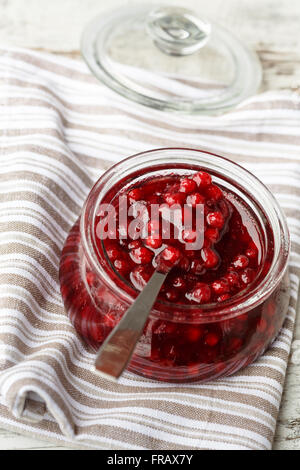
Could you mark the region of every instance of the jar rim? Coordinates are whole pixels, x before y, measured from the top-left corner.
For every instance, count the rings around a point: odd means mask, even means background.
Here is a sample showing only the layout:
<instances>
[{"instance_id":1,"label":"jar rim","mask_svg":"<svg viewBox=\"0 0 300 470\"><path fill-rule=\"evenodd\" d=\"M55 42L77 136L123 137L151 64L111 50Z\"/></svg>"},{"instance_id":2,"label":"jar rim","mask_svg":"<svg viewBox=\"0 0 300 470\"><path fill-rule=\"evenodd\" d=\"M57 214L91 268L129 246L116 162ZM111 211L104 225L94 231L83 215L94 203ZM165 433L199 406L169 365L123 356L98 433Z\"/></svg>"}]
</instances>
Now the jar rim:
<instances>
[{"instance_id":1,"label":"jar rim","mask_svg":"<svg viewBox=\"0 0 300 470\"><path fill-rule=\"evenodd\" d=\"M100 277L129 305L134 301L134 297L113 282L99 261L92 242L94 229L95 212L107 191L113 187L114 175L120 181L122 173L129 171L128 177L133 171L137 171L138 164L147 168L147 162L149 170L156 164L162 163L164 157L172 157L172 164L176 169L176 158L180 164L193 162L195 166L210 171L214 171L222 176L225 169L231 174L250 182L251 191L247 187L247 193L261 210L261 206L254 194L258 194L268 208L269 213L263 211L274 233L274 254L271 266L268 272L254 288L249 290L246 294L241 296L241 302L236 302L236 297L220 304L213 303L204 305L179 305L165 301L157 301L150 315L159 318L180 320L184 312L189 312L189 321L215 321L221 318L232 318L258 306L276 289L285 273L287 266L290 249L290 237L285 217L276 199L267 187L254 175L242 166L226 157L205 150L173 147L154 149L138 153L124 159L109 168L97 181L88 195L83 208L80 224L81 237L83 249L88 260ZM161 311L156 305L167 307L168 312ZM231 180L236 188L237 182L231 175ZM201 162L201 157L207 157L205 163ZM89 226L92 220L92 230ZM133 286L132 290L138 292ZM172 166L168 169L172 170Z\"/></svg>"}]
</instances>

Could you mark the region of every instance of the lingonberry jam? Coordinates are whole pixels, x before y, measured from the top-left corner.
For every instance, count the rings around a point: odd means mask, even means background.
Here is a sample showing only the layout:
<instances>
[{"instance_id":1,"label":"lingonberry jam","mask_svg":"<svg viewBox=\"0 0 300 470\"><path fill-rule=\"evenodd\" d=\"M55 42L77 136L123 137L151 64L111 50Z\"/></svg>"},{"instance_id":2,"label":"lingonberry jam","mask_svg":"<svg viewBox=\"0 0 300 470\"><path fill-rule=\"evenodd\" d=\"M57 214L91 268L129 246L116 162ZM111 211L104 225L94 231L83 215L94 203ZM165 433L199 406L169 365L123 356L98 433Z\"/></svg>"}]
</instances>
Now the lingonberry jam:
<instances>
[{"instance_id":1,"label":"lingonberry jam","mask_svg":"<svg viewBox=\"0 0 300 470\"><path fill-rule=\"evenodd\" d=\"M228 301L258 281L271 263L273 256L273 233L267 225L269 248L266 258L262 266L263 249L258 222L251 210L244 205L241 200L214 184L209 173L201 171L191 174L166 176L144 181L138 186L116 194L112 202L114 213L110 214L117 226L114 239L95 236L98 251L104 250L112 267L123 279L140 291L148 281L156 268L160 254L176 264L162 287L159 299L180 304L203 304ZM125 226L121 225L119 195L125 196L126 208L132 215L127 218ZM143 208L141 220L145 233L140 230L130 230L130 224L136 224L137 207ZM171 209L179 211L181 216L181 224L169 222L170 218L164 219L164 213L170 214ZM204 210L199 213L200 220L197 229L195 210L198 204ZM186 216L190 218L190 228L186 229L182 221L186 207ZM195 250L190 248L195 241L202 230L202 238ZM157 205L156 218L151 218L153 204ZM95 226L97 231L102 216L97 216ZM105 220L107 224L107 217L104 213Z\"/></svg>"},{"instance_id":2,"label":"lingonberry jam","mask_svg":"<svg viewBox=\"0 0 300 470\"><path fill-rule=\"evenodd\" d=\"M154 379L177 382L209 379L230 374L255 360L275 338L282 324L289 301L287 265L289 238L285 220L276 202L265 186L243 168L221 157L203 152L184 149L162 149L137 155L122 162L111 169L96 183L87 200L82 215L71 230L63 250L60 267L61 292L66 309L77 331L94 349L98 348L149 279L157 265L163 261L173 266L168 275L148 320L129 367L132 371Z\"/></svg>"}]
</instances>

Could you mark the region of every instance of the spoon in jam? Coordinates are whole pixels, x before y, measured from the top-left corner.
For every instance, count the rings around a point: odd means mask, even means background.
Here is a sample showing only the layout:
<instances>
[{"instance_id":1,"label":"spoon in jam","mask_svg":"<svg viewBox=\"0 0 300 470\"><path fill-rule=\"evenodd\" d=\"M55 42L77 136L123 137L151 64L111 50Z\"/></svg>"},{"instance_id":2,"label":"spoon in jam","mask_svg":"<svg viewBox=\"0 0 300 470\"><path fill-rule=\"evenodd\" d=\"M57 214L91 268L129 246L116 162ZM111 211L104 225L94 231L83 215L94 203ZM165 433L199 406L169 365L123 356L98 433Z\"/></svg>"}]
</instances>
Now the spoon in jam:
<instances>
[{"instance_id":1,"label":"spoon in jam","mask_svg":"<svg viewBox=\"0 0 300 470\"><path fill-rule=\"evenodd\" d=\"M178 256L174 256L174 251L170 257L166 249L160 255L156 269L148 282L119 322L109 335L101 346L97 354L94 366L97 373L104 378L112 380L116 380L120 377L130 361L136 345L143 331L145 324L162 286L171 269L179 262L180 258L179 250L174 249L178 252Z\"/></svg>"}]
</instances>

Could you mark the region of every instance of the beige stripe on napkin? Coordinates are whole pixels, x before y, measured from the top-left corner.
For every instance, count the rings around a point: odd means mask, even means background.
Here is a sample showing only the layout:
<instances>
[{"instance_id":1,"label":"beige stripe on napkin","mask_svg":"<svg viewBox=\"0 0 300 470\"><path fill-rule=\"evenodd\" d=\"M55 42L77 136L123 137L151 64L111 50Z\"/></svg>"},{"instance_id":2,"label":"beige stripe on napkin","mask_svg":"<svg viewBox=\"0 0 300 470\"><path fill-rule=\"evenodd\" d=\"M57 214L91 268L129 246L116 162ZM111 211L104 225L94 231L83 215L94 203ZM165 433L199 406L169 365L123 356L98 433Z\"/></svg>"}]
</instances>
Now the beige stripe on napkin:
<instances>
[{"instance_id":1,"label":"beige stripe on napkin","mask_svg":"<svg viewBox=\"0 0 300 470\"><path fill-rule=\"evenodd\" d=\"M300 260L300 98L295 93L271 92L251 98L232 112L220 117L184 117L147 109L126 101L97 82L82 62L21 49L1 50L0 61L1 138L0 195L0 426L80 448L137 449L270 449L272 444L292 336L298 292ZM293 243L291 261L291 298L286 320L279 336L272 346L258 361L232 376L204 384L174 384L160 383L126 372L118 385L96 377L91 370L93 355L74 331L63 309L58 282L58 269L60 252L69 229L80 213L83 202L93 183L107 167L123 158L137 152L164 146L178 146L200 148L225 155L249 169L271 188L286 213ZM179 86L194 86L183 79Z\"/></svg>"}]
</instances>

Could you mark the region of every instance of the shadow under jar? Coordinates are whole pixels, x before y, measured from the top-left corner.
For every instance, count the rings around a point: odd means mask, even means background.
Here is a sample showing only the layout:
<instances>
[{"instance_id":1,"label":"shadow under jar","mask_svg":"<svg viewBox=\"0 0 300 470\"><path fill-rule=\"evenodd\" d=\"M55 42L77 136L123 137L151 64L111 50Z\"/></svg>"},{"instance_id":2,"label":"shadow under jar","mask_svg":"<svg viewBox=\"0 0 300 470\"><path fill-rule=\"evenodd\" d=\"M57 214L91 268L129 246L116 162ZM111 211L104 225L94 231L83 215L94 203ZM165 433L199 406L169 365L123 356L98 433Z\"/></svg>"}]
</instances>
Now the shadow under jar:
<instances>
[{"instance_id":1,"label":"shadow under jar","mask_svg":"<svg viewBox=\"0 0 300 470\"><path fill-rule=\"evenodd\" d=\"M109 169L95 184L86 201L81 215L69 233L63 249L60 265L60 279L62 296L66 310L77 331L94 350L98 348L137 296L139 286L132 281L132 270L144 270L142 266L133 267L132 260L128 255L132 240L128 239L117 241L127 257L127 268L123 273L116 268L115 260L109 252L111 245L97 237L97 225L99 221L99 205L105 203L115 203L117 196L126 194L133 189L141 189L152 183L173 179L175 186L184 178L192 179L200 170L211 174L213 183L221 189L231 213L223 238L214 245L219 258L218 265L205 272L192 271L192 254L186 267L177 266L170 273L152 310L128 368L132 372L154 379L171 382L204 381L231 374L251 363L262 354L275 338L283 323L289 304L289 279L287 267L290 245L289 234L284 216L278 204L270 192L256 177L240 166L225 158L199 150L168 148L144 152L124 160ZM192 296L190 283L210 285L234 272L238 276L240 288L232 292L221 288L219 297L211 296L208 303ZM252 278L247 277L247 269L234 261L247 240L251 242L255 252L255 269L251 269L251 245L248 260ZM166 292L171 284L176 287L174 276L184 280L180 295L172 299ZM177 245L181 242L173 240L163 242ZM146 246L140 240L138 246ZM236 268L232 269L232 263L236 263Z\"/></svg>"}]
</instances>

